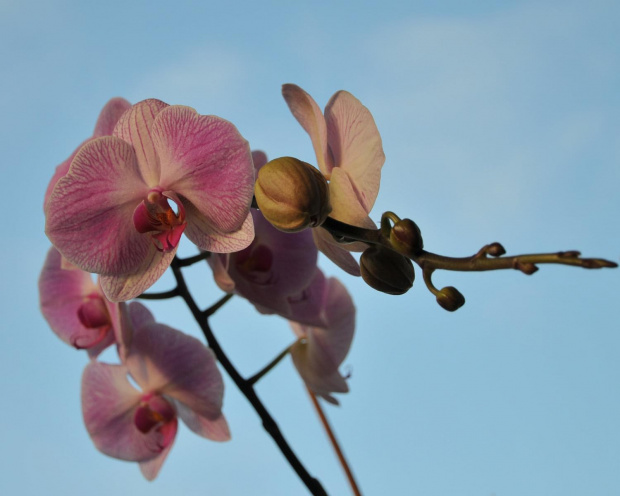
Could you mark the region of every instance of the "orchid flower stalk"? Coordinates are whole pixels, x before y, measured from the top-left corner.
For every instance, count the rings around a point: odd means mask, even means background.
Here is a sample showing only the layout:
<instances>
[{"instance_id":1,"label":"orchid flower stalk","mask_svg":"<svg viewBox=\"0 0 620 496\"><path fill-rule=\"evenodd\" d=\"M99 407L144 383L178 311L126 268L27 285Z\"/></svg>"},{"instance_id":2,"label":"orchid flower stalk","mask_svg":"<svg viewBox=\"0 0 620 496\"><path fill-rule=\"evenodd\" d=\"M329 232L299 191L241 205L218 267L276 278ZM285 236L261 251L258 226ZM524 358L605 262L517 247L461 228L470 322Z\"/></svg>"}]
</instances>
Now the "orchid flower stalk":
<instances>
[{"instance_id":1,"label":"orchid flower stalk","mask_svg":"<svg viewBox=\"0 0 620 496\"><path fill-rule=\"evenodd\" d=\"M311 495L327 495L326 491L300 460L257 393L255 385L289 355L303 388L308 390L356 495L361 493L319 402L337 405L350 388L350 376L341 372L355 335L356 311L352 296L336 277L326 277L317 264L319 250L347 274L361 277L372 289L394 295L404 295L415 283L415 264L419 265L424 283L442 308L453 312L464 305L465 297L453 286L436 289L431 278L436 270L481 271L511 268L531 276L541 264L553 263L591 269L616 267L617 263L597 258L582 258L578 251L507 256L501 243L486 244L472 257L449 257L426 251L418 224L388 211L382 214L379 226L369 216L377 198L385 156L379 131L369 110L352 93L336 91L322 112L312 97L298 86L285 83L281 92L294 117L310 137L316 157L316 167L293 157L280 157L268 162L265 152L251 151L248 143L232 123L213 115L200 115L192 108L150 99L132 105L120 98L111 99L102 110L93 133L56 169L45 194L46 233L52 243L39 278L40 309L55 335L76 349L86 349L90 360L82 374L82 409L85 428L95 447L108 456L136 463L147 480L156 478L175 441L180 420L197 435L220 443L232 437L223 409L224 385L221 366L258 415L264 428ZM275 314L288 321L293 331L290 344L257 373L244 378L220 344L208 320L234 296L248 299L260 314ZM136 298L151 300L181 298L203 333L206 343L158 321L142 303L126 301ZM223 295L209 307L201 308L187 286L183 270L206 260ZM176 286L160 293L146 292L170 267ZM182 259L176 255L183 234L199 249L198 255ZM101 351L114 344L118 357L114 363L101 361ZM362 252L359 261L351 253Z\"/></svg>"}]
</instances>

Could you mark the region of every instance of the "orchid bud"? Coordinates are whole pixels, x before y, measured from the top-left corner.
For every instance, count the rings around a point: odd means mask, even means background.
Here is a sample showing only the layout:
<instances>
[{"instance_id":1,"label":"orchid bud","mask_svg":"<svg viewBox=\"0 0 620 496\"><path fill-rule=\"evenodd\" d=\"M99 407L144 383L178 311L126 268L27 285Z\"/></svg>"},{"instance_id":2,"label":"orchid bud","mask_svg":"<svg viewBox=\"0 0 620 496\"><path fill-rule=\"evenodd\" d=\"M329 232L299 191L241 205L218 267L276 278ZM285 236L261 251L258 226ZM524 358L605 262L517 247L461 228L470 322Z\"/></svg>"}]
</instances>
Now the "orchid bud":
<instances>
[{"instance_id":1,"label":"orchid bud","mask_svg":"<svg viewBox=\"0 0 620 496\"><path fill-rule=\"evenodd\" d=\"M449 286L441 289L436 296L437 301L440 306L446 310L452 312L463 306L465 303L465 298L455 287Z\"/></svg>"},{"instance_id":2,"label":"orchid bud","mask_svg":"<svg viewBox=\"0 0 620 496\"><path fill-rule=\"evenodd\" d=\"M364 251L360 259L361 276L368 285L377 290L388 294L397 295L404 294L412 287L415 276L413 265L409 259L389 249L379 246L371 246Z\"/></svg>"},{"instance_id":3,"label":"orchid bud","mask_svg":"<svg viewBox=\"0 0 620 496\"><path fill-rule=\"evenodd\" d=\"M402 219L395 223L390 232L390 242L397 251L405 255L412 256L419 255L423 249L423 242L420 230L416 223L409 219Z\"/></svg>"},{"instance_id":4,"label":"orchid bud","mask_svg":"<svg viewBox=\"0 0 620 496\"><path fill-rule=\"evenodd\" d=\"M285 232L298 232L310 227L318 227L323 223L331 211L327 181L317 169L309 164L291 157L283 157L273 160L264 165L258 172L255 187L255 196L259 209L267 220L276 228Z\"/></svg>"}]
</instances>

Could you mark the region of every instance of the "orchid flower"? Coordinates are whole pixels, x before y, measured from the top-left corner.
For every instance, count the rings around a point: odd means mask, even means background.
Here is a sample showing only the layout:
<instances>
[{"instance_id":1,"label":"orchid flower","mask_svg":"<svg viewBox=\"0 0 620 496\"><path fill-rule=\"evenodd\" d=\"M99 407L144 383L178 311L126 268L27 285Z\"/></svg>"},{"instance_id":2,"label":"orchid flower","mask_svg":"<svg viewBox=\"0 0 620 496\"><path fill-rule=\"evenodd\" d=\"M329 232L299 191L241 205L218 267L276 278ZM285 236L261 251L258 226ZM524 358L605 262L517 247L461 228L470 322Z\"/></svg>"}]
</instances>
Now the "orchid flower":
<instances>
[{"instance_id":1,"label":"orchid flower","mask_svg":"<svg viewBox=\"0 0 620 496\"><path fill-rule=\"evenodd\" d=\"M94 139L83 145L72 161L68 173L58 181L46 205L46 233L54 245L69 262L86 271L100 274L102 289L111 301L125 301L142 293L160 277L174 258L182 232L201 249L221 253L241 250L250 244L254 234L249 208L252 199L254 174L248 144L231 123L215 116L202 116L189 107L168 105L158 100L151 99L139 102L124 113L114 128L113 135Z\"/></svg>"},{"instance_id":2,"label":"orchid flower","mask_svg":"<svg viewBox=\"0 0 620 496\"><path fill-rule=\"evenodd\" d=\"M112 135L114 127L123 113L132 106L127 100L117 97L108 101L101 111L97 121L95 127L92 137L82 143L65 161L58 165L45 193L44 205L46 204L52 192L54 187L60 178L65 176L68 171L71 163L77 153L83 145L92 139L99 137Z\"/></svg>"},{"instance_id":3,"label":"orchid flower","mask_svg":"<svg viewBox=\"0 0 620 496\"><path fill-rule=\"evenodd\" d=\"M262 313L268 314L275 313L285 317L291 317L289 297L298 294L310 284L315 271L318 253L309 230L293 233L285 233L272 226L258 210L252 210L255 233L255 238L247 248L236 253L213 255L208 260L214 272L215 281L221 289L229 293L234 292L249 300ZM256 171L268 161L263 152L253 152L253 158Z\"/></svg>"},{"instance_id":4,"label":"orchid flower","mask_svg":"<svg viewBox=\"0 0 620 496\"><path fill-rule=\"evenodd\" d=\"M39 279L40 307L43 315L56 335L65 342L78 349L86 349L91 357L95 357L104 349L115 341L115 333L119 327L119 304L110 302L105 296L99 285L94 283L90 274L80 270L67 270L62 268L61 255L53 246L49 251Z\"/></svg>"},{"instance_id":5,"label":"orchid flower","mask_svg":"<svg viewBox=\"0 0 620 496\"><path fill-rule=\"evenodd\" d=\"M128 318L122 319L131 329L127 352L119 365L92 361L86 366L82 380L82 409L86 428L96 447L105 454L118 459L138 462L143 475L150 481L156 477L174 442L180 417L192 431L203 437L216 441L230 440L228 425L221 411L224 385L212 352L196 339L164 325L156 323L149 311L138 302L127 305ZM139 390L132 385L128 378L132 378Z\"/></svg>"},{"instance_id":6,"label":"orchid flower","mask_svg":"<svg viewBox=\"0 0 620 496\"><path fill-rule=\"evenodd\" d=\"M324 115L310 95L298 86L291 84L284 84L282 90L283 96L294 116L310 136L316 156L318 167L329 182L330 199L332 208L330 216L340 221L360 227L373 229L377 226L368 216L375 202L379 189L381 169L385 160L380 136L372 115L364 105L347 91L339 91L332 96L325 108ZM364 245L353 243L345 247L336 243L328 232L323 229L313 229L314 240L319 250L344 270L353 275L360 275L359 265L348 251L363 251Z\"/></svg>"},{"instance_id":7,"label":"orchid flower","mask_svg":"<svg viewBox=\"0 0 620 496\"><path fill-rule=\"evenodd\" d=\"M334 404L339 402L330 394L349 392L347 382L338 369L347 355L353 340L355 324L355 308L352 300L345 287L335 278L326 279L317 267L313 281L306 291L307 298L294 307L294 320L309 320L314 313L322 323L309 325L291 320L290 324L298 339L289 350L294 364L309 389L315 394Z\"/></svg>"}]
</instances>

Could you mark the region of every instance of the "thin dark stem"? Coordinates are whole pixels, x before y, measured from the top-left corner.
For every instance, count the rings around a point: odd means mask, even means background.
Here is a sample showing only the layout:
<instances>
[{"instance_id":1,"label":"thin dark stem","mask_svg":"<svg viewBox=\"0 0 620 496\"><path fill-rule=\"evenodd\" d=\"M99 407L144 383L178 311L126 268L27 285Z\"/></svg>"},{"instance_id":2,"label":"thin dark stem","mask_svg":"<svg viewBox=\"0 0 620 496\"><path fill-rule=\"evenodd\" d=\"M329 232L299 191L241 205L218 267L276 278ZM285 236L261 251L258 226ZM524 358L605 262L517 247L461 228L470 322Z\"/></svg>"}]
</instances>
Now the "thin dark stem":
<instances>
[{"instance_id":1,"label":"thin dark stem","mask_svg":"<svg viewBox=\"0 0 620 496\"><path fill-rule=\"evenodd\" d=\"M224 296L214 304L202 312L202 315L206 318L210 317L234 296L232 292Z\"/></svg>"},{"instance_id":2,"label":"thin dark stem","mask_svg":"<svg viewBox=\"0 0 620 496\"><path fill-rule=\"evenodd\" d=\"M157 293L144 293L136 297L139 299L150 300L156 300L169 299L180 295L177 288L169 291Z\"/></svg>"},{"instance_id":3,"label":"thin dark stem","mask_svg":"<svg viewBox=\"0 0 620 496\"><path fill-rule=\"evenodd\" d=\"M309 474L283 436L276 422L266 409L258 397L252 385L242 377L233 365L219 344L209 325L208 320L200 309L191 295L187 286L179 264L174 258L171 267L178 286L179 293L187 305L202 331L210 348L212 349L218 360L227 373L261 418L264 428L278 446L280 450L312 495L327 495L320 482Z\"/></svg>"},{"instance_id":4,"label":"thin dark stem","mask_svg":"<svg viewBox=\"0 0 620 496\"><path fill-rule=\"evenodd\" d=\"M189 257L185 258L176 258L179 267L186 267L198 262L205 260L211 256L211 253L207 251L201 251L200 253L194 256Z\"/></svg>"},{"instance_id":5,"label":"thin dark stem","mask_svg":"<svg viewBox=\"0 0 620 496\"><path fill-rule=\"evenodd\" d=\"M274 368L283 358L287 356L290 351L292 345L286 348L279 354L268 364L262 369L257 373L251 377L247 379L247 382L252 385L253 385Z\"/></svg>"},{"instance_id":6,"label":"thin dark stem","mask_svg":"<svg viewBox=\"0 0 620 496\"><path fill-rule=\"evenodd\" d=\"M361 496L361 492L357 484L353 474L347 461L328 420L324 412L316 395L308 388L306 388L323 426L334 450L344 471L353 492L354 496Z\"/></svg>"}]
</instances>

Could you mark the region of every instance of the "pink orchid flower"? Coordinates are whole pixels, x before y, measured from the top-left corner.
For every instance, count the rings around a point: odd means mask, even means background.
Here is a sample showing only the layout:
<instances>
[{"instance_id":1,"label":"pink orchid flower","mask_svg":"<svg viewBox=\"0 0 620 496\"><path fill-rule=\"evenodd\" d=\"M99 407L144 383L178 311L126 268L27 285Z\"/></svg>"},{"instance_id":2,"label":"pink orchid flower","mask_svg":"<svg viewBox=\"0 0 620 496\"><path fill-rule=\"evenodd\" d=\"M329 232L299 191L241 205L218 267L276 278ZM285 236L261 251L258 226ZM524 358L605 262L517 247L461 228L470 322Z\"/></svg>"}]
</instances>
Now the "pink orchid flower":
<instances>
[{"instance_id":1,"label":"pink orchid flower","mask_svg":"<svg viewBox=\"0 0 620 496\"><path fill-rule=\"evenodd\" d=\"M40 307L43 315L56 335L65 342L78 349L86 349L91 358L95 357L104 349L116 341L115 333L119 327L119 304L110 302L105 296L99 285L94 283L90 274L80 270L67 270L62 268L61 255L53 246L49 251L39 279Z\"/></svg>"},{"instance_id":2,"label":"pink orchid flower","mask_svg":"<svg viewBox=\"0 0 620 496\"><path fill-rule=\"evenodd\" d=\"M352 300L345 287L335 278L326 279L317 267L313 281L306 291L306 298L294 307L294 320L290 324L298 339L289 350L294 364L308 388L315 394L334 404L339 402L330 393L346 393L349 389L345 379L338 370L349 351L353 338L355 326L355 308ZM298 321L309 321L313 314L320 322L313 325L302 324Z\"/></svg>"},{"instance_id":3,"label":"pink orchid flower","mask_svg":"<svg viewBox=\"0 0 620 496\"><path fill-rule=\"evenodd\" d=\"M117 97L108 101L101 111L97 121L95 127L92 137L82 143L70 156L67 160L58 165L45 193L44 205L46 204L58 180L68 172L71 162L77 153L84 144L92 139L99 137L112 135L114 127L123 113L132 106L127 100Z\"/></svg>"},{"instance_id":4,"label":"pink orchid flower","mask_svg":"<svg viewBox=\"0 0 620 496\"><path fill-rule=\"evenodd\" d=\"M224 385L212 352L196 339L169 327L156 323L148 310L139 303L134 302L128 305L128 318L122 320L131 327L127 348L120 365L92 361L86 366L82 380L82 409L86 428L97 449L109 456L123 460L138 462L143 475L150 481L156 477L174 442L180 417L191 430L203 437L216 441L226 441L231 438L226 420L221 411ZM130 383L128 376L139 386L140 391Z\"/></svg>"},{"instance_id":5,"label":"pink orchid flower","mask_svg":"<svg viewBox=\"0 0 620 496\"><path fill-rule=\"evenodd\" d=\"M231 123L215 116L200 116L193 108L170 105L154 99L139 102L124 113L114 128L113 136L101 137L86 143L75 156L66 175L58 181L46 205L46 233L54 245L69 262L86 271L101 274L101 284L106 295L111 301L125 301L142 293L162 275L175 255L182 232L201 249L221 253L241 250L250 244L254 234L249 208L253 193L254 174L248 144Z\"/></svg>"},{"instance_id":6,"label":"pink orchid flower","mask_svg":"<svg viewBox=\"0 0 620 496\"><path fill-rule=\"evenodd\" d=\"M285 233L272 226L258 210L252 210L255 233L255 237L250 246L238 252L227 254L215 254L209 258L209 263L214 272L215 281L222 290L239 294L253 303L259 312L267 314L276 313L285 317L291 317L290 297L294 297L309 285L314 275L318 254L309 230L293 233ZM257 170L268 161L263 152L253 152L254 165Z\"/></svg>"},{"instance_id":7,"label":"pink orchid flower","mask_svg":"<svg viewBox=\"0 0 620 496\"><path fill-rule=\"evenodd\" d=\"M339 91L332 96L325 108L324 115L310 95L298 86L291 84L284 84L282 90L283 96L294 116L310 136L316 156L318 167L328 181L332 208L331 217L349 224L366 228L376 228L375 224L368 216L374 204L379 190L381 169L385 160L381 138L371 113L352 95L345 91ZM344 270L353 275L360 275L359 265L348 251L362 251L365 246L355 242L345 246L337 244L325 229L312 229L314 240L319 250Z\"/></svg>"}]
</instances>

